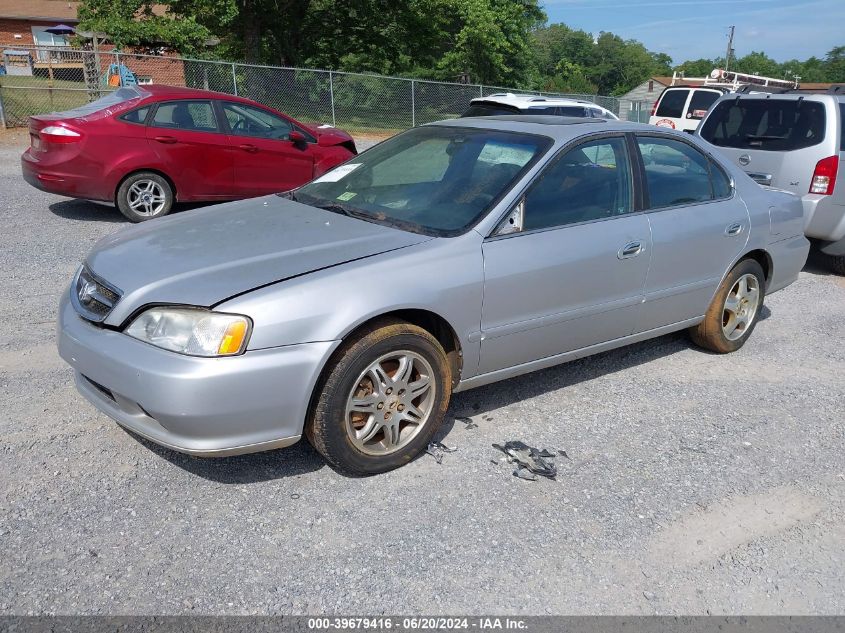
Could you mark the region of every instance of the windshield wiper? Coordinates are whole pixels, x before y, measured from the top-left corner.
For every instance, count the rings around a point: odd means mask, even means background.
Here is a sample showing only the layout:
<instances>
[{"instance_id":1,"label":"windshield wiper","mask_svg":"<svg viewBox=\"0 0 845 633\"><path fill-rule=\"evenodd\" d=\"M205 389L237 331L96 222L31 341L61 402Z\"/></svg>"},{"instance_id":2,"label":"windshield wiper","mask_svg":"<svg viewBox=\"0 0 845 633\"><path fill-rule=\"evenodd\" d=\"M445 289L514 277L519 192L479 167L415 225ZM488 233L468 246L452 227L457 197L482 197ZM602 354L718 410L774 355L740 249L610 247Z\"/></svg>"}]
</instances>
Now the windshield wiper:
<instances>
[{"instance_id":1,"label":"windshield wiper","mask_svg":"<svg viewBox=\"0 0 845 633\"><path fill-rule=\"evenodd\" d=\"M315 204L311 205L321 209L359 219L373 220L373 216L369 214L353 208L337 203L328 203L324 204Z\"/></svg>"}]
</instances>

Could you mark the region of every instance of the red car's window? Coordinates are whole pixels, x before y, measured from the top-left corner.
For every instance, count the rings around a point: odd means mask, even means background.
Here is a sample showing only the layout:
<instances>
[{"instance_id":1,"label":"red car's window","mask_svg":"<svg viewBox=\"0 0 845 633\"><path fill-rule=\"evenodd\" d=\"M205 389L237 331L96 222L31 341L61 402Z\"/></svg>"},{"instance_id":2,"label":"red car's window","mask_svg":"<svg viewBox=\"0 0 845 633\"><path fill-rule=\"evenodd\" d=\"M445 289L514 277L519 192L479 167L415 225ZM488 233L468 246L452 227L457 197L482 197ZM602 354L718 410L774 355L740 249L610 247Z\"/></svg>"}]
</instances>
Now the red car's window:
<instances>
[{"instance_id":1,"label":"red car's window","mask_svg":"<svg viewBox=\"0 0 845 633\"><path fill-rule=\"evenodd\" d=\"M210 101L176 101L160 103L157 108L150 125L154 127L209 132L217 132L218 128L215 116Z\"/></svg>"},{"instance_id":2,"label":"red car's window","mask_svg":"<svg viewBox=\"0 0 845 633\"><path fill-rule=\"evenodd\" d=\"M272 114L262 109L239 103L223 102L222 107L231 132L235 135L283 140L287 139L290 133L294 129L292 124L286 119Z\"/></svg>"}]
</instances>

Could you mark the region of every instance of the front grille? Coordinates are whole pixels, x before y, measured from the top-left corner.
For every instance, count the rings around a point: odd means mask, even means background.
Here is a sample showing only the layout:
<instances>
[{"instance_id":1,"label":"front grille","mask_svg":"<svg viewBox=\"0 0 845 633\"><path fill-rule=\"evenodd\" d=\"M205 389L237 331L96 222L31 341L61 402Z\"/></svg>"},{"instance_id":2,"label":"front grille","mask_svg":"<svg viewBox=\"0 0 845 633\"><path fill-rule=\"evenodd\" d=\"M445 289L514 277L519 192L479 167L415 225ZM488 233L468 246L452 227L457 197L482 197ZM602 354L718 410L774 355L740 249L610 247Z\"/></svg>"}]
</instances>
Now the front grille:
<instances>
[{"instance_id":1,"label":"front grille","mask_svg":"<svg viewBox=\"0 0 845 633\"><path fill-rule=\"evenodd\" d=\"M106 318L121 297L121 291L96 276L84 265L79 271L71 292L72 303L78 312L85 318L91 321L100 322Z\"/></svg>"}]
</instances>

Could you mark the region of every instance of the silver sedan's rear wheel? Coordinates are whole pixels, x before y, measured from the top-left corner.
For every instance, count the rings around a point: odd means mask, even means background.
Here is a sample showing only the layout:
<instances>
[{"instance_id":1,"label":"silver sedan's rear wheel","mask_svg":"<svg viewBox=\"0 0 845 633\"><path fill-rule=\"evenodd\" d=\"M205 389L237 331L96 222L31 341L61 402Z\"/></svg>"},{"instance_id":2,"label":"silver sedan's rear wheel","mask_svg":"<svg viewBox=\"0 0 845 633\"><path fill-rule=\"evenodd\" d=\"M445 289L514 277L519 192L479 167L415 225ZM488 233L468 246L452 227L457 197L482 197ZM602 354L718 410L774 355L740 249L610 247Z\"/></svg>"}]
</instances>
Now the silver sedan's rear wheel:
<instances>
[{"instance_id":1,"label":"silver sedan's rear wheel","mask_svg":"<svg viewBox=\"0 0 845 633\"><path fill-rule=\"evenodd\" d=\"M394 319L383 319L367 326L341 346L330 361L317 387L305 431L310 442L331 464L348 473L362 475L384 472L408 463L426 448L443 420L451 393L451 374L445 351L437 339L429 332L415 325Z\"/></svg>"},{"instance_id":2,"label":"silver sedan's rear wheel","mask_svg":"<svg viewBox=\"0 0 845 633\"><path fill-rule=\"evenodd\" d=\"M752 326L759 310L761 296L759 279L753 274L747 273L740 277L732 287L725 300L723 308L723 333L728 340L733 341L740 339Z\"/></svg>"},{"instance_id":3,"label":"silver sedan's rear wheel","mask_svg":"<svg viewBox=\"0 0 845 633\"><path fill-rule=\"evenodd\" d=\"M728 274L722 282L702 322L690 330L694 342L704 348L719 353L726 353L738 350L749 337L759 319L759 313L763 305L765 289L765 274L760 264L754 259L746 259L739 262Z\"/></svg>"},{"instance_id":4,"label":"silver sedan's rear wheel","mask_svg":"<svg viewBox=\"0 0 845 633\"><path fill-rule=\"evenodd\" d=\"M153 172L139 172L128 177L121 184L116 194L116 204L123 215L133 222L140 222L163 216L170 212L174 201L174 194L170 183L162 176Z\"/></svg>"}]
</instances>

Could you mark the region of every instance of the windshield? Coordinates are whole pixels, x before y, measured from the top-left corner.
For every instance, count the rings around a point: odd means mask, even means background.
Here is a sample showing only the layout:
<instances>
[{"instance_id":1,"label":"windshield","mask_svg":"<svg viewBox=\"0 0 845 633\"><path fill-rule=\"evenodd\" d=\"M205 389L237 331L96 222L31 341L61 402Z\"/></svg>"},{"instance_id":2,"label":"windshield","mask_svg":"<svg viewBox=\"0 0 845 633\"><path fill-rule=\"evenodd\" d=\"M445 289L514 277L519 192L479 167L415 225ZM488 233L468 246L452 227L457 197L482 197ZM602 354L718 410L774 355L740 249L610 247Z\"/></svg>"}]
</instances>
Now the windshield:
<instances>
[{"instance_id":1,"label":"windshield","mask_svg":"<svg viewBox=\"0 0 845 633\"><path fill-rule=\"evenodd\" d=\"M380 144L295 191L292 197L299 202L416 232L434 235L454 235L464 231L480 219L484 214L551 145L551 139L536 135L462 127L423 126L406 132Z\"/></svg>"},{"instance_id":2,"label":"windshield","mask_svg":"<svg viewBox=\"0 0 845 633\"><path fill-rule=\"evenodd\" d=\"M823 142L825 131L825 110L822 103L803 100L767 99L744 99L730 98L717 104L705 121L700 135L713 145L730 148L778 151L787 151L805 148Z\"/></svg>"}]
</instances>

